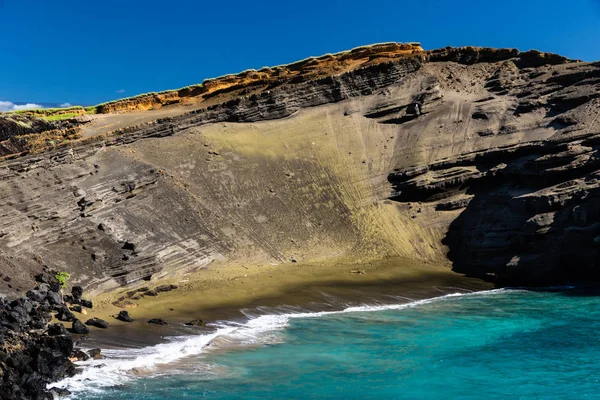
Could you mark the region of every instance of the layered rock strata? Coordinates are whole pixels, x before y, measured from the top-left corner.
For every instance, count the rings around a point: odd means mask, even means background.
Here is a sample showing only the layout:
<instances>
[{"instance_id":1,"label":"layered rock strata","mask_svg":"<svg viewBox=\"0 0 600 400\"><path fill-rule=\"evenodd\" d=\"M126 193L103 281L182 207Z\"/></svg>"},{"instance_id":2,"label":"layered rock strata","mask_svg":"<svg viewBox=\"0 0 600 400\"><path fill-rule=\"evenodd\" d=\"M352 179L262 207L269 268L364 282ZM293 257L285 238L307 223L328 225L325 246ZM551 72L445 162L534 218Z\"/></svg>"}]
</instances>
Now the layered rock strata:
<instances>
[{"instance_id":1,"label":"layered rock strata","mask_svg":"<svg viewBox=\"0 0 600 400\"><path fill-rule=\"evenodd\" d=\"M316 68L311 74L244 92L224 91L209 97L211 101L192 109L177 109L163 118L161 111L100 116L87 124L72 123L78 136L47 147L44 152L3 161L0 173L0 247L0 274L23 266L12 282L0 284L0 292L15 292L43 262L71 272L75 281L100 291L195 270L217 263L279 264L401 256L437 263L451 261L456 271L498 280L499 284L547 284L596 278L597 242L595 197L600 75L599 63L582 63L547 53L473 48L448 48L431 51L413 49L399 57L367 55L360 62L341 71Z\"/></svg>"}]
</instances>

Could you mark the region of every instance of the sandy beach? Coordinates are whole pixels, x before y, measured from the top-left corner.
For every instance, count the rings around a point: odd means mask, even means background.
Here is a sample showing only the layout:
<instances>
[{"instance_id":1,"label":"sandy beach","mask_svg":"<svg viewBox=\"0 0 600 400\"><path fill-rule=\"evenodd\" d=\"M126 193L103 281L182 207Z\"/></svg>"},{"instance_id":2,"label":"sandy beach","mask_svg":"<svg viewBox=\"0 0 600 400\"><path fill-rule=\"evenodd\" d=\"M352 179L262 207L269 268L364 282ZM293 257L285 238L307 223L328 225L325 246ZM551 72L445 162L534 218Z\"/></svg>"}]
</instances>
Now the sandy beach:
<instances>
[{"instance_id":1,"label":"sandy beach","mask_svg":"<svg viewBox=\"0 0 600 400\"><path fill-rule=\"evenodd\" d=\"M154 296L148 296L135 300L129 298L119 304L130 303L128 307L119 307L112 303L133 292L135 287L93 297L94 307L84 315L75 314L85 321L92 317L99 317L109 322L111 328L104 330L92 327L88 341L99 346L138 346L159 343L164 336L201 332L203 328L183 326L185 322L196 319L212 322L222 320L246 320L248 316L263 313L268 310L290 307L312 311L343 309L351 305L394 303L434 297L456 292L486 290L493 286L489 283L455 274L448 266L424 264L401 258L358 263L347 260L336 262L313 264L263 265L251 267L239 265L216 265L182 276L175 276L156 282L144 282L137 286L154 288L159 285L170 284L178 285L177 289ZM128 311L134 322L125 323L113 318L123 308ZM170 324L165 326L150 325L146 322L152 318L162 318Z\"/></svg>"}]
</instances>

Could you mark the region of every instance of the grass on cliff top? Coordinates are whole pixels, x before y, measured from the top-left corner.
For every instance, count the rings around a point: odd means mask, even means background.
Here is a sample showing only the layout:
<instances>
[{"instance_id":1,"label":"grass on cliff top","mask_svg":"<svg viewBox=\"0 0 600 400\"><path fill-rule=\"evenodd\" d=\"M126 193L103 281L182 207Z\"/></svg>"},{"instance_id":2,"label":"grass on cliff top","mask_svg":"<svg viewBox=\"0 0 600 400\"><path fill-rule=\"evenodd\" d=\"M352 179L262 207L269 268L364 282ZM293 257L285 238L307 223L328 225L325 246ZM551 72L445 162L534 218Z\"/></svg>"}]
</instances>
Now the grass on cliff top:
<instances>
[{"instance_id":1,"label":"grass on cliff top","mask_svg":"<svg viewBox=\"0 0 600 400\"><path fill-rule=\"evenodd\" d=\"M82 114L79 113L65 113L61 114L57 114L42 116L42 118L48 121L54 121L70 119L78 116Z\"/></svg>"},{"instance_id":2,"label":"grass on cliff top","mask_svg":"<svg viewBox=\"0 0 600 400\"><path fill-rule=\"evenodd\" d=\"M30 109L14 111L9 112L9 113L25 115L30 114L50 115L62 113L65 113L69 111L73 111L84 112L84 108L81 106L71 106L73 107L57 108L50 108Z\"/></svg>"}]
</instances>

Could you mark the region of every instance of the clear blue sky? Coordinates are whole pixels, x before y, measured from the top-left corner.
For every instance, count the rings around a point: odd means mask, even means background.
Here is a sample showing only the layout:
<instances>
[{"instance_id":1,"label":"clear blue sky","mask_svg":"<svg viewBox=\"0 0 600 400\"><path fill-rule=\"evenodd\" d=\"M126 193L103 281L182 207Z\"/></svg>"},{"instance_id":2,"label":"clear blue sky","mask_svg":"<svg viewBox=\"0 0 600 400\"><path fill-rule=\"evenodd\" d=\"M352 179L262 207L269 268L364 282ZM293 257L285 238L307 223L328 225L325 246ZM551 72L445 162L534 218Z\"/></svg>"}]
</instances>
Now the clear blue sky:
<instances>
[{"instance_id":1,"label":"clear blue sky","mask_svg":"<svg viewBox=\"0 0 600 400\"><path fill-rule=\"evenodd\" d=\"M490 2L481 0L436 1L432 0L360 0L245 1L161 0L0 0L0 101L18 102L92 104L145 92L176 88L200 82L204 79L247 69L286 63L309 56L339 51L370 43L388 41L420 41L425 49L467 45L529 49L534 48L588 61L600 59L600 0L506 0Z\"/></svg>"}]
</instances>

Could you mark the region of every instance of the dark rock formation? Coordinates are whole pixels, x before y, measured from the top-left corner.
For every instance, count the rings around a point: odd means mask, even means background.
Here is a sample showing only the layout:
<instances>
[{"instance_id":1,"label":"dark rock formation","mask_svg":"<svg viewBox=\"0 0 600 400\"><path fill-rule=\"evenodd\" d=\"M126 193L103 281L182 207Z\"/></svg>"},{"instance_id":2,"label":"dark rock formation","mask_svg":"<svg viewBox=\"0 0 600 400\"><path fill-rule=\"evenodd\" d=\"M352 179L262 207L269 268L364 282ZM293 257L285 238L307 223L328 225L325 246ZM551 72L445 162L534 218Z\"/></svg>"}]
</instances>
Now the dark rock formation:
<instances>
[{"instance_id":1,"label":"dark rock formation","mask_svg":"<svg viewBox=\"0 0 600 400\"><path fill-rule=\"evenodd\" d=\"M83 290L81 286L74 286L71 291L72 297L74 301L78 301L81 300L81 297L83 293Z\"/></svg>"},{"instance_id":2,"label":"dark rock formation","mask_svg":"<svg viewBox=\"0 0 600 400\"><path fill-rule=\"evenodd\" d=\"M198 319L196 319L184 324L187 326L202 326L200 327L206 326L206 322L204 320Z\"/></svg>"},{"instance_id":3,"label":"dark rock formation","mask_svg":"<svg viewBox=\"0 0 600 400\"><path fill-rule=\"evenodd\" d=\"M96 360L99 359L103 358L102 353L101 355L101 350L102 349L96 348L88 350L88 353L90 357Z\"/></svg>"},{"instance_id":4,"label":"dark rock formation","mask_svg":"<svg viewBox=\"0 0 600 400\"><path fill-rule=\"evenodd\" d=\"M38 399L51 400L53 396L46 388L47 384L75 374L75 369L69 358L73 350L73 341L62 323L47 325L51 318L50 312L66 306L62 302L52 274L46 274L37 281L42 283L37 288L30 290L25 298L21 298L8 302L0 299L0 398L13 400ZM57 299L52 295L58 295Z\"/></svg>"},{"instance_id":5,"label":"dark rock formation","mask_svg":"<svg viewBox=\"0 0 600 400\"><path fill-rule=\"evenodd\" d=\"M167 325L168 323L162 319L158 318L153 318L148 321L149 324L162 325Z\"/></svg>"},{"instance_id":6,"label":"dark rock formation","mask_svg":"<svg viewBox=\"0 0 600 400\"><path fill-rule=\"evenodd\" d=\"M597 64L576 63L568 66L544 67L534 72L515 63L510 67L503 63L494 77L494 85L487 88L492 92L500 90L502 103L496 98L484 99L471 115L477 130L498 139L504 135L531 135L532 139L519 141L504 139L501 146L481 147L474 151L456 153L432 163L409 168L400 168L388 177L398 194L393 199L402 202L420 202L426 207L430 205L439 211L462 210L450 225L443 243L449 247L448 257L453 263L455 271L494 280L501 286L512 285L534 286L600 280L600 249L596 240L600 233L597 221L600 214L600 126L596 123L600 109L600 91L591 89L600 82L600 70ZM512 79L502 73L512 70Z\"/></svg>"},{"instance_id":7,"label":"dark rock formation","mask_svg":"<svg viewBox=\"0 0 600 400\"><path fill-rule=\"evenodd\" d=\"M104 329L107 329L109 326L108 322L96 317L88 319L85 323L85 325L92 326Z\"/></svg>"},{"instance_id":8,"label":"dark rock formation","mask_svg":"<svg viewBox=\"0 0 600 400\"><path fill-rule=\"evenodd\" d=\"M76 319L75 319L72 324L71 332L75 334L88 334L89 332L89 328L83 324L80 320Z\"/></svg>"},{"instance_id":9,"label":"dark rock formation","mask_svg":"<svg viewBox=\"0 0 600 400\"><path fill-rule=\"evenodd\" d=\"M158 292L167 292L172 290L177 289L177 285L172 285L162 285L155 288L155 291Z\"/></svg>"},{"instance_id":10,"label":"dark rock formation","mask_svg":"<svg viewBox=\"0 0 600 400\"><path fill-rule=\"evenodd\" d=\"M117 316L115 318L121 321L126 322L132 322L133 320L130 316L127 310L121 310Z\"/></svg>"},{"instance_id":11,"label":"dark rock formation","mask_svg":"<svg viewBox=\"0 0 600 400\"><path fill-rule=\"evenodd\" d=\"M92 301L88 300L81 299L79 302L79 303L82 307L91 308L89 309L93 308L93 304Z\"/></svg>"}]
</instances>

